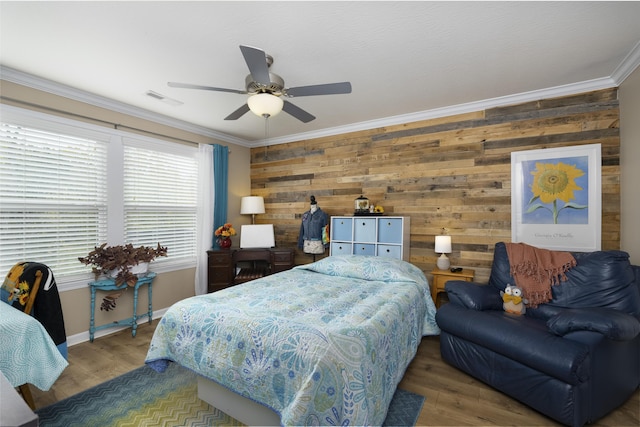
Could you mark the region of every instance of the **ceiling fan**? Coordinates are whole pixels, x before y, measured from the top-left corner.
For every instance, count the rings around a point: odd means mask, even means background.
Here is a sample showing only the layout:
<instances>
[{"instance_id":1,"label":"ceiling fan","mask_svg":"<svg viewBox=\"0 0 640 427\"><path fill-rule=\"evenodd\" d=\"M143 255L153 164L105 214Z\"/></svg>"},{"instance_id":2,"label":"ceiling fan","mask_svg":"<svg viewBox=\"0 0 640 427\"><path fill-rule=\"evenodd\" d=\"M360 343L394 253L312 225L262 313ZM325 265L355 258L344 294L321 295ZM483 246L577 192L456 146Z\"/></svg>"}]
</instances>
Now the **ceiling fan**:
<instances>
[{"instance_id":1,"label":"ceiling fan","mask_svg":"<svg viewBox=\"0 0 640 427\"><path fill-rule=\"evenodd\" d=\"M269 69L274 59L259 48L241 45L240 49L248 66L250 73L245 79L246 91L198 85L185 83L168 82L168 86L178 88L197 89L250 95L246 103L227 116L224 120L236 120L249 111L267 118L278 113L282 110L305 123L309 122L315 119L313 115L284 99L295 97L351 93L351 82L343 82L286 88L283 78L276 74L270 72Z\"/></svg>"}]
</instances>

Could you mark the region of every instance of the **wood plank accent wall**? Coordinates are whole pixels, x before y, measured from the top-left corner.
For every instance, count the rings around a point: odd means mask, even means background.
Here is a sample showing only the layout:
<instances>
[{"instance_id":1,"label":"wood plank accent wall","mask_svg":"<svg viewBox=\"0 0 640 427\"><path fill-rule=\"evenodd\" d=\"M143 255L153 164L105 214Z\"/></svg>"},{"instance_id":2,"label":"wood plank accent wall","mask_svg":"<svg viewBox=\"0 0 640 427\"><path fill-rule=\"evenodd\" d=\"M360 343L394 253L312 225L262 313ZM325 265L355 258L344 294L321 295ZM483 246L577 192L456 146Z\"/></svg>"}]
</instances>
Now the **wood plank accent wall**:
<instances>
[{"instance_id":1,"label":"wood plank accent wall","mask_svg":"<svg viewBox=\"0 0 640 427\"><path fill-rule=\"evenodd\" d=\"M417 122L259 148L251 149L251 194L264 196L267 214L257 216L257 223L274 223L277 246L296 246L300 226L300 214L308 210L310 195L315 195L321 208L330 215L353 214L354 199L363 194L372 202L383 206L387 215L411 216L411 262L427 272L435 266L434 237L444 229L452 236L453 253L449 255L453 265L476 269L476 280L486 281L489 275L495 242L511 240L511 152L516 151L602 143L602 249L619 249L620 224L619 112L616 87L604 90ZM296 263L303 264L312 261L311 256L297 252Z\"/></svg>"}]
</instances>

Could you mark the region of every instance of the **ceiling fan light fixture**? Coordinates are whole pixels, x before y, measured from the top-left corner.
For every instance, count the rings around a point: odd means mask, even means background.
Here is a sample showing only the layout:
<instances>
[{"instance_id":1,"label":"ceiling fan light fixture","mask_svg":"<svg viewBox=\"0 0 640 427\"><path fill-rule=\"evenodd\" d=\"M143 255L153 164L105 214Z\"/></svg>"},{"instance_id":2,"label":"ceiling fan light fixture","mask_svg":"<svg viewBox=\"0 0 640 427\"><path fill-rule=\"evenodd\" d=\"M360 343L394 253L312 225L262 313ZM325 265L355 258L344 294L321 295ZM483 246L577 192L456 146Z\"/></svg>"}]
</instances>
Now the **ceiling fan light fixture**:
<instances>
[{"instance_id":1,"label":"ceiling fan light fixture","mask_svg":"<svg viewBox=\"0 0 640 427\"><path fill-rule=\"evenodd\" d=\"M283 110L284 101L280 97L267 93L259 93L249 97L247 101L249 108L252 112L260 117L271 117L276 115Z\"/></svg>"},{"instance_id":2,"label":"ceiling fan light fixture","mask_svg":"<svg viewBox=\"0 0 640 427\"><path fill-rule=\"evenodd\" d=\"M260 117L266 118L277 115L283 110L288 114L304 123L313 121L316 117L299 107L283 98L351 93L352 89L350 82L344 82L301 86L290 88L285 88L283 78L269 71L269 66L273 63L273 59L262 50L254 47L240 45L240 49L250 72L245 79L246 91L185 83L168 82L169 87L206 90L222 92L236 93L244 95L249 94L248 100L223 120L237 120L245 114L250 111Z\"/></svg>"}]
</instances>

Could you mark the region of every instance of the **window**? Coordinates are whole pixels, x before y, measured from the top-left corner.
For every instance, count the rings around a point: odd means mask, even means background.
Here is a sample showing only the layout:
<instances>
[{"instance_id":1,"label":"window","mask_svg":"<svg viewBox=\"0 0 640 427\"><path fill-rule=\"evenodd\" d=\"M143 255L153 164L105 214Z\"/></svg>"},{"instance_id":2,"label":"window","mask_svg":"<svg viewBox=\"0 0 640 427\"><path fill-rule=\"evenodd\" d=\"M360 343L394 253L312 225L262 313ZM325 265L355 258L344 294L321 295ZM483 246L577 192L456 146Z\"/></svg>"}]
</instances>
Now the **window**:
<instances>
[{"instance_id":1,"label":"window","mask_svg":"<svg viewBox=\"0 0 640 427\"><path fill-rule=\"evenodd\" d=\"M195 149L190 153L176 153L140 147L135 141L126 139L124 147L124 241L137 245L155 246L159 243L168 247L169 259L175 260L180 258L193 259L196 255L196 247L197 173L198 167ZM158 262L163 262L165 258L159 258Z\"/></svg>"},{"instance_id":2,"label":"window","mask_svg":"<svg viewBox=\"0 0 640 427\"><path fill-rule=\"evenodd\" d=\"M168 257L155 260L162 271L195 266L196 261L197 187L198 175L197 148L144 137L130 138L123 132L4 106L0 128L0 271L3 275L17 262L27 260L42 262L52 267L61 290L84 286L92 276L90 268L77 260L101 243L168 246Z\"/></svg>"},{"instance_id":3,"label":"window","mask_svg":"<svg viewBox=\"0 0 640 427\"><path fill-rule=\"evenodd\" d=\"M70 275L87 272L77 260L77 254L87 253L96 243L106 239L107 225L106 157L108 136L96 135L92 138L77 137L69 134L74 130L57 127L53 132L17 124L2 123L0 149L0 271L7 272L17 261L36 260L54 267L57 276Z\"/></svg>"}]
</instances>

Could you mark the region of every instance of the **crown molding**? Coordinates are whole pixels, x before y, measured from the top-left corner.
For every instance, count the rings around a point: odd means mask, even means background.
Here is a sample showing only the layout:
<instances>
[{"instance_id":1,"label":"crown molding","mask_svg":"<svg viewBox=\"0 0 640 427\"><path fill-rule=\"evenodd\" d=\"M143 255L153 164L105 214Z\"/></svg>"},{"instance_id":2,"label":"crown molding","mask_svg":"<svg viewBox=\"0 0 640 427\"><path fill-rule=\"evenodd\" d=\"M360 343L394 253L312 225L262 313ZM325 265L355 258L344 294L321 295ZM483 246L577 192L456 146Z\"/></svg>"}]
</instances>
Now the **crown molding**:
<instances>
[{"instance_id":1,"label":"crown molding","mask_svg":"<svg viewBox=\"0 0 640 427\"><path fill-rule=\"evenodd\" d=\"M254 145L255 146L275 145L303 140L330 136L419 121L444 117L498 107L533 101L541 99L559 97L620 86L623 81L640 66L640 40L632 49L613 72L611 76L538 90L526 92L461 104L449 106L402 115L395 116L316 131L296 134L278 138L271 138Z\"/></svg>"},{"instance_id":2,"label":"crown molding","mask_svg":"<svg viewBox=\"0 0 640 427\"><path fill-rule=\"evenodd\" d=\"M625 58L623 60L620 65L616 68L612 74L612 79L616 82L616 86L619 86L634 70L640 66L640 40L638 42Z\"/></svg>"},{"instance_id":3,"label":"crown molding","mask_svg":"<svg viewBox=\"0 0 640 427\"><path fill-rule=\"evenodd\" d=\"M14 83L95 106L115 111L135 117L189 132L242 146L251 147L252 145L249 141L204 127L166 116L79 89L39 77L0 65L0 75L2 79Z\"/></svg>"},{"instance_id":4,"label":"crown molding","mask_svg":"<svg viewBox=\"0 0 640 427\"><path fill-rule=\"evenodd\" d=\"M316 131L296 134L278 138L271 138L254 145L255 146L275 145L309 139L331 136L396 125L468 113L498 107L511 105L543 99L559 97L609 88L618 86L611 77L607 77L560 86L499 97L461 104L379 119Z\"/></svg>"},{"instance_id":5,"label":"crown molding","mask_svg":"<svg viewBox=\"0 0 640 427\"><path fill-rule=\"evenodd\" d=\"M450 116L542 99L566 96L586 92L616 87L640 65L640 41L616 69L612 76L543 89L449 106L428 110L355 123L347 125L256 141L250 141L159 114L140 108L22 72L0 65L0 76L5 80L50 93L154 122L248 148L268 146L355 132Z\"/></svg>"}]
</instances>

